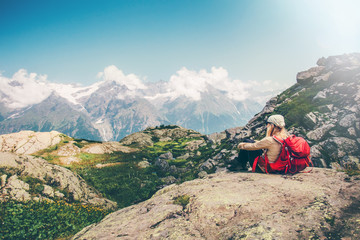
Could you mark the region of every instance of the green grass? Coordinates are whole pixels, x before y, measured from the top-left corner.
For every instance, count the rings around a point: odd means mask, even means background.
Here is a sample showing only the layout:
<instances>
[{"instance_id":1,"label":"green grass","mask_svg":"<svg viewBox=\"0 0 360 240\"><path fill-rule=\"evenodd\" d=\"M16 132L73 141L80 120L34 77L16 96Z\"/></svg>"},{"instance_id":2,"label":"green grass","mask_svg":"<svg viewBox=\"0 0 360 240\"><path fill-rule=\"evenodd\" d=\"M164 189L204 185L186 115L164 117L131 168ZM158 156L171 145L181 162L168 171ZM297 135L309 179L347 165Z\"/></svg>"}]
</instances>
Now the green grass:
<instances>
[{"instance_id":1,"label":"green grass","mask_svg":"<svg viewBox=\"0 0 360 240\"><path fill-rule=\"evenodd\" d=\"M350 176L355 176L360 175L360 170L356 169L345 169L345 173L349 175Z\"/></svg>"},{"instance_id":2,"label":"green grass","mask_svg":"<svg viewBox=\"0 0 360 240\"><path fill-rule=\"evenodd\" d=\"M151 197L158 189L161 183L155 169L152 166L145 169L140 169L133 163L124 163L124 164L101 168L95 168L89 167L76 170L88 183L104 194L104 196L118 203L118 207L122 208L147 199Z\"/></svg>"},{"instance_id":3,"label":"green grass","mask_svg":"<svg viewBox=\"0 0 360 240\"><path fill-rule=\"evenodd\" d=\"M26 239L57 239L71 236L86 226L99 221L110 212L93 206L92 206L75 203L70 204L63 201L50 202L48 201L33 201L23 202L9 201L7 202L0 202L0 207L1 211L0 218L1 225L0 230L0 239L15 239L19 240Z\"/></svg>"},{"instance_id":4,"label":"green grass","mask_svg":"<svg viewBox=\"0 0 360 240\"><path fill-rule=\"evenodd\" d=\"M39 179L28 176L21 178L23 181L29 184L29 193L32 194L41 194L43 192L44 188L44 182Z\"/></svg>"}]
</instances>

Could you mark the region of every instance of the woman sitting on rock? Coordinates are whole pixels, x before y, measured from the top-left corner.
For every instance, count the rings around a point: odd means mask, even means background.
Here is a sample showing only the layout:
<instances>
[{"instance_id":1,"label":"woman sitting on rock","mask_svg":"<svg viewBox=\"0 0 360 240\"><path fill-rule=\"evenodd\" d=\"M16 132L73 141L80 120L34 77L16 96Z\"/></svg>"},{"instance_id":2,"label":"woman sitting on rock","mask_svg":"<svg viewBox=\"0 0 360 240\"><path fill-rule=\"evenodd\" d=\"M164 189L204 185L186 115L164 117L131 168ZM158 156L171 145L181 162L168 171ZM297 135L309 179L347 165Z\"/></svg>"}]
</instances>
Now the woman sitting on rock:
<instances>
[{"instance_id":1,"label":"woman sitting on rock","mask_svg":"<svg viewBox=\"0 0 360 240\"><path fill-rule=\"evenodd\" d=\"M251 142L243 142L238 145L238 148L241 149L239 156L239 160L243 166L247 164L247 161L249 161L250 165L253 166L254 158L240 158L247 154L245 150L257 150L264 149L264 156L266 153L269 163L274 163L278 158L281 151L282 146L280 142L276 141L273 137L274 135L285 140L289 135L285 128L285 123L283 115L271 115L267 120L267 124L266 137L259 141ZM265 168L258 163L256 167L257 172L266 172Z\"/></svg>"}]
</instances>

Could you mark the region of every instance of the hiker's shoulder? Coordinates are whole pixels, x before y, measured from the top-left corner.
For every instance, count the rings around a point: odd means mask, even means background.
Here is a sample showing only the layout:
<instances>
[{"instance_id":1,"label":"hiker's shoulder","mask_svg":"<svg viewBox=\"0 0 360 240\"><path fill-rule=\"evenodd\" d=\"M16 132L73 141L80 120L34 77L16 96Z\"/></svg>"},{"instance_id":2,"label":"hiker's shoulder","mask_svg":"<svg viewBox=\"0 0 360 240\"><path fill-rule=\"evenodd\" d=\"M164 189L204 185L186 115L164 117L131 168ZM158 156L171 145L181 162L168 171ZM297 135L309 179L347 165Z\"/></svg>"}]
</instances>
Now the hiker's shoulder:
<instances>
[{"instance_id":1,"label":"hiker's shoulder","mask_svg":"<svg viewBox=\"0 0 360 240\"><path fill-rule=\"evenodd\" d=\"M272 144L272 143L276 142L274 138L270 136L266 136L268 137L265 137L261 140L259 141L266 143Z\"/></svg>"}]
</instances>

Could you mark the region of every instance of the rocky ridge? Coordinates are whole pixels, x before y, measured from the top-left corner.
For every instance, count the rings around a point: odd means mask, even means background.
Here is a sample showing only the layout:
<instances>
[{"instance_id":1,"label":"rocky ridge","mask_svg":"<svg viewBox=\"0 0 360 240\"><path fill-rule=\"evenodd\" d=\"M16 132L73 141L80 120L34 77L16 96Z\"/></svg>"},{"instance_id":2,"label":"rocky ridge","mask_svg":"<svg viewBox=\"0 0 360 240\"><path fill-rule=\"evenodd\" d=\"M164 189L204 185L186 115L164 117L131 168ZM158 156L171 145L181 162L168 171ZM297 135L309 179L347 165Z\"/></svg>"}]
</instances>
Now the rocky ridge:
<instances>
[{"instance_id":1,"label":"rocky ridge","mask_svg":"<svg viewBox=\"0 0 360 240\"><path fill-rule=\"evenodd\" d=\"M0 170L1 178L0 201L6 201L10 199L21 201L36 200L34 201L45 200L54 200L58 199L70 202L74 201L78 201L85 204L90 204L99 206L103 208L110 208L112 209L116 207L116 203L102 197L100 193L90 187L80 176L65 168L51 164L44 160L33 156L22 155L18 155L11 153L0 152Z\"/></svg>"},{"instance_id":2,"label":"rocky ridge","mask_svg":"<svg viewBox=\"0 0 360 240\"><path fill-rule=\"evenodd\" d=\"M358 200L360 196L360 179L355 177L349 178L346 174L327 169L320 169L316 168L310 173L291 176L222 172L210 175L206 178L186 182L180 185L173 184L159 191L149 200L120 210L109 215L99 223L91 225L75 235L72 239L197 239L310 239L314 238L325 239L338 239L345 237L358 238L360 233L358 223L360 202Z\"/></svg>"},{"instance_id":3,"label":"rocky ridge","mask_svg":"<svg viewBox=\"0 0 360 240\"><path fill-rule=\"evenodd\" d=\"M46 132L22 131L21 132L8 134L0 135L0 152L10 152L18 154L33 155L41 155L46 156L46 153L51 153L59 157L59 165L68 165L76 162L80 162L79 154L83 153L98 154L110 154L114 152L122 152L127 153L136 151L137 150L123 145L118 142L99 142L89 141L82 139L74 139L56 131Z\"/></svg>"}]
</instances>

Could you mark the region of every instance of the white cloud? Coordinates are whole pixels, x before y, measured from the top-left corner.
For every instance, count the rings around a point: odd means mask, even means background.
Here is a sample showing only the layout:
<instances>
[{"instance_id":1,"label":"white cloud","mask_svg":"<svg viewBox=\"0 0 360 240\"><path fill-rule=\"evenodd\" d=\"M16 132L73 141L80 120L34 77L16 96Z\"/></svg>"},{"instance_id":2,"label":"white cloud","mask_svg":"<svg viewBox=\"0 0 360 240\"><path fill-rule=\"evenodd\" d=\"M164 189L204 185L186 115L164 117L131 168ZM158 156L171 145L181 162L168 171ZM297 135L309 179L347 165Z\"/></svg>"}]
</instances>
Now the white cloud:
<instances>
[{"instance_id":1,"label":"white cloud","mask_svg":"<svg viewBox=\"0 0 360 240\"><path fill-rule=\"evenodd\" d=\"M86 87L72 84L61 84L48 82L46 75L39 75L35 73L28 73L25 69L21 69L10 78L4 77L0 71L0 100L11 108L22 108L30 105L39 103L47 98L53 91L75 104L79 104L78 99L88 96L97 90L104 82L113 81L122 86L126 87L123 92L119 93L118 98L123 99L136 96L143 97L153 102L160 103L169 99L173 100L181 96L183 96L196 101L201 100L201 94L213 88L224 92L227 97L236 101L242 101L250 98L262 104L272 96L274 96L287 87L273 81L268 80L261 82L252 81L248 82L244 82L239 80L233 80L230 78L227 70L221 67L212 67L210 71L204 69L197 71L189 70L184 67L171 76L168 82L162 82L160 89L166 89L159 92L152 92L148 91L148 96L143 95L146 91L147 87L137 75L131 74L125 75L122 70L113 65L105 67L104 71L99 73L97 76L103 80Z\"/></svg>"},{"instance_id":2,"label":"white cloud","mask_svg":"<svg viewBox=\"0 0 360 240\"><path fill-rule=\"evenodd\" d=\"M28 73L25 69L21 69L13 75L12 78L8 78L0 74L0 91L3 96L2 100L8 107L13 108L22 108L27 106L33 104L39 103L45 99L51 94L52 90L48 87L47 82L47 75L39 75L35 73Z\"/></svg>"},{"instance_id":3,"label":"white cloud","mask_svg":"<svg viewBox=\"0 0 360 240\"><path fill-rule=\"evenodd\" d=\"M219 90L224 91L229 98L240 101L246 99L249 95L248 89L249 85L239 80L233 80L229 78L227 70L221 67L217 68L216 67L212 67L210 72L203 69L197 72L197 71L188 70L187 68L183 67L175 74L171 76L169 81L167 84L167 92L161 95L157 95L157 97L169 97L174 99L180 96L184 96L190 98L197 101L201 99L201 93L206 92L209 86Z\"/></svg>"},{"instance_id":4,"label":"white cloud","mask_svg":"<svg viewBox=\"0 0 360 240\"><path fill-rule=\"evenodd\" d=\"M128 89L126 91L118 95L119 100L120 99L124 99L128 97L133 97L138 95L138 91L141 90L147 89L147 87L137 75L133 74L131 74L125 75L122 70L118 69L115 65L110 65L104 69L104 72L100 72L96 75L100 78L104 80L105 82L110 81L114 81L118 84L122 86L124 86Z\"/></svg>"},{"instance_id":5,"label":"white cloud","mask_svg":"<svg viewBox=\"0 0 360 240\"><path fill-rule=\"evenodd\" d=\"M249 90L250 95L252 99L253 100L263 105L271 98L277 95L283 91L290 86L289 84L285 84L270 80L266 80L261 82L254 81L250 81L251 88Z\"/></svg>"},{"instance_id":6,"label":"white cloud","mask_svg":"<svg viewBox=\"0 0 360 240\"><path fill-rule=\"evenodd\" d=\"M146 89L147 87L142 82L139 77L134 74L131 74L125 75L122 70L118 69L115 65L110 65L104 69L104 72L99 72L97 76L102 79L106 81L114 81L121 85L123 85L127 87L130 91L134 91L140 89Z\"/></svg>"}]
</instances>

